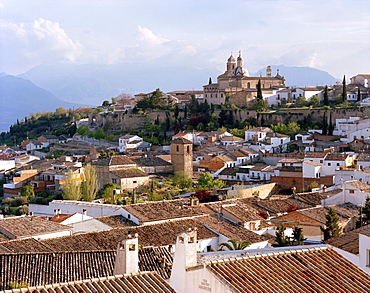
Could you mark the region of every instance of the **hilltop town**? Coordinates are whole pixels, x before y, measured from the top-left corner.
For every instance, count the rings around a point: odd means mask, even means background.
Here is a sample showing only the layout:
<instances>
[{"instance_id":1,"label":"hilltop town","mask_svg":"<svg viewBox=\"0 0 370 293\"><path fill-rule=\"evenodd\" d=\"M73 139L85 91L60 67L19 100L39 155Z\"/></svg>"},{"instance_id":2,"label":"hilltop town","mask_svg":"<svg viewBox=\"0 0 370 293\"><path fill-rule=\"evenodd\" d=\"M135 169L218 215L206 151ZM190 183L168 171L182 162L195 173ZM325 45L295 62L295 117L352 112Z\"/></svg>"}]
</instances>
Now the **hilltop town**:
<instances>
[{"instance_id":1,"label":"hilltop town","mask_svg":"<svg viewBox=\"0 0 370 293\"><path fill-rule=\"evenodd\" d=\"M8 132L0 135L0 254L0 263L7 270L0 270L0 292L290 292L294 290L317 292L369 292L370 209L370 74L359 74L334 85L297 87L286 87L283 72L273 72L268 65L264 76L250 77L240 52L236 58L232 55L226 60L226 70L213 82L211 77L202 90L140 93L133 96L125 94L104 101L97 108L56 109L55 113L37 113L15 123Z\"/></svg>"}]
</instances>

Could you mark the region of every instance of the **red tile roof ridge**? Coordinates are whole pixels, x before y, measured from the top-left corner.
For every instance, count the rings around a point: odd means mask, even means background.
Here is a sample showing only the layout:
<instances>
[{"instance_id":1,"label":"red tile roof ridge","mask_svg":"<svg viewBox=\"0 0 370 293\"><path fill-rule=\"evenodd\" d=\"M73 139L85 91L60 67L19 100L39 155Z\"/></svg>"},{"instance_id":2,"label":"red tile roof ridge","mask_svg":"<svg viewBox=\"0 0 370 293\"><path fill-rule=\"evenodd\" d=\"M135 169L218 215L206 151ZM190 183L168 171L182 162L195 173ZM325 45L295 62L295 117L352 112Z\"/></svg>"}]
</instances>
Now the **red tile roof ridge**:
<instances>
[{"instance_id":1,"label":"red tile roof ridge","mask_svg":"<svg viewBox=\"0 0 370 293\"><path fill-rule=\"evenodd\" d=\"M228 258L225 259L215 260L205 262L205 265L221 263L229 263L237 261L243 259L252 259L268 257L273 257L281 255L285 255L301 253L306 253L311 251L328 250L334 250L332 247L328 246L320 246L318 247L306 248L292 249L288 249L284 251L280 251L276 252L273 251L260 254L252 255L248 255L240 257ZM247 249L246 252L248 252Z\"/></svg>"}]
</instances>

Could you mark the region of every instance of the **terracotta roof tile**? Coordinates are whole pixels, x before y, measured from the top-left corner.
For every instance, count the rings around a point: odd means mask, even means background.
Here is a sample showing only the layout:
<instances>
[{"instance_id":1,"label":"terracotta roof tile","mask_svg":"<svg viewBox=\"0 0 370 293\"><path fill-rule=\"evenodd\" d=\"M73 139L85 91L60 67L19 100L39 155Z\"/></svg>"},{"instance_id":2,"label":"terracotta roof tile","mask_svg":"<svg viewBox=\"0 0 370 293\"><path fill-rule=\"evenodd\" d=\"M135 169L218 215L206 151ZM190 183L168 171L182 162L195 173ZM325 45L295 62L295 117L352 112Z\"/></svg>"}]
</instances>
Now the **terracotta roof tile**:
<instances>
[{"instance_id":1,"label":"terracotta roof tile","mask_svg":"<svg viewBox=\"0 0 370 293\"><path fill-rule=\"evenodd\" d=\"M33 287L25 289L14 289L5 292L10 293L19 293L23 292L44 293L49 293L62 292L66 293L85 292L103 292L107 293L126 292L139 293L143 292L142 288L146 288L147 292L158 293L176 293L176 291L161 277L158 274L149 272L142 273L125 275L111 276L100 278L89 279L81 281L74 281L67 283L59 283L51 285L46 285L38 288Z\"/></svg>"},{"instance_id":2,"label":"terracotta roof tile","mask_svg":"<svg viewBox=\"0 0 370 293\"><path fill-rule=\"evenodd\" d=\"M64 225L36 217L28 216L22 216L18 217L12 217L0 219L0 231L8 236L13 238L28 237L44 234L68 230L72 230L74 227Z\"/></svg>"},{"instance_id":3,"label":"terracotta roof tile","mask_svg":"<svg viewBox=\"0 0 370 293\"><path fill-rule=\"evenodd\" d=\"M348 232L341 235L337 237L332 238L326 241L326 243L333 246L353 254L357 255L359 252L359 234L363 234L367 235L370 231L370 225L367 225L362 227Z\"/></svg>"},{"instance_id":4,"label":"terracotta roof tile","mask_svg":"<svg viewBox=\"0 0 370 293\"><path fill-rule=\"evenodd\" d=\"M221 261L208 262L206 267L212 273L226 286L233 292L321 292L336 293L359 292L367 292L370 285L370 277L358 267L332 249L328 248L307 249L288 252L246 257Z\"/></svg>"},{"instance_id":5,"label":"terracotta roof tile","mask_svg":"<svg viewBox=\"0 0 370 293\"><path fill-rule=\"evenodd\" d=\"M166 201L146 202L138 204L129 205L122 207L134 216L139 219L140 222L148 222L169 219L197 216L197 215L201 215L204 213L196 206L190 206L189 200L169 200L171 201Z\"/></svg>"}]
</instances>

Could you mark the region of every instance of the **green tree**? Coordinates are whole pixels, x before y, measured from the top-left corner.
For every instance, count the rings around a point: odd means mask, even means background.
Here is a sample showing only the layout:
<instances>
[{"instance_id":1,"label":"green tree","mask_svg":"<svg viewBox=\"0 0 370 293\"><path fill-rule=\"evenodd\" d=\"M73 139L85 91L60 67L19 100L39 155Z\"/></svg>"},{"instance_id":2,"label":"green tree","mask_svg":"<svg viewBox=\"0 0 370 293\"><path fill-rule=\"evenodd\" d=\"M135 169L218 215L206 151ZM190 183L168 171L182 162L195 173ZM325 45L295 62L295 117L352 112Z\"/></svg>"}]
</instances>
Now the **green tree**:
<instances>
[{"instance_id":1,"label":"green tree","mask_svg":"<svg viewBox=\"0 0 370 293\"><path fill-rule=\"evenodd\" d=\"M25 197L29 199L33 198L35 196L34 185L32 184L28 184L30 185L26 185L22 187L21 188L21 196Z\"/></svg>"},{"instance_id":2,"label":"green tree","mask_svg":"<svg viewBox=\"0 0 370 293\"><path fill-rule=\"evenodd\" d=\"M220 250L223 250L225 246L228 250L242 250L249 246L250 246L251 242L247 240L240 242L238 242L234 239L230 239L227 241L231 243L220 243Z\"/></svg>"},{"instance_id":3,"label":"green tree","mask_svg":"<svg viewBox=\"0 0 370 293\"><path fill-rule=\"evenodd\" d=\"M323 105L325 106L329 106L328 92L328 88L326 84L323 95Z\"/></svg>"},{"instance_id":4,"label":"green tree","mask_svg":"<svg viewBox=\"0 0 370 293\"><path fill-rule=\"evenodd\" d=\"M326 114L325 112L323 118L322 134L323 135L327 135L328 133L328 126Z\"/></svg>"},{"instance_id":5,"label":"green tree","mask_svg":"<svg viewBox=\"0 0 370 293\"><path fill-rule=\"evenodd\" d=\"M83 135L88 135L89 130L88 126L84 125L80 125L82 126L78 127L77 132L78 134Z\"/></svg>"},{"instance_id":6,"label":"green tree","mask_svg":"<svg viewBox=\"0 0 370 293\"><path fill-rule=\"evenodd\" d=\"M344 75L342 83L342 90L341 95L342 101L343 103L347 101L347 97L346 84L346 80L345 75Z\"/></svg>"},{"instance_id":7,"label":"green tree","mask_svg":"<svg viewBox=\"0 0 370 293\"><path fill-rule=\"evenodd\" d=\"M116 204L119 198L119 196L116 192L115 190L120 189L120 186L110 182L107 183L103 185L103 197L105 200L105 202L112 204Z\"/></svg>"},{"instance_id":8,"label":"green tree","mask_svg":"<svg viewBox=\"0 0 370 293\"><path fill-rule=\"evenodd\" d=\"M62 107L58 107L55 112L55 115L59 116L64 115L68 112L67 111L66 109Z\"/></svg>"},{"instance_id":9,"label":"green tree","mask_svg":"<svg viewBox=\"0 0 370 293\"><path fill-rule=\"evenodd\" d=\"M295 227L293 227L293 246L303 245L304 243L305 237L304 239L303 231L302 233L303 228Z\"/></svg>"},{"instance_id":10,"label":"green tree","mask_svg":"<svg viewBox=\"0 0 370 293\"><path fill-rule=\"evenodd\" d=\"M328 131L328 135L333 135L334 127L334 125L332 119L332 112L330 112L329 119Z\"/></svg>"},{"instance_id":11,"label":"green tree","mask_svg":"<svg viewBox=\"0 0 370 293\"><path fill-rule=\"evenodd\" d=\"M191 188L193 182L191 177L184 172L182 171L177 171L179 172L175 172L175 173L171 180L174 185L184 190L187 190Z\"/></svg>"},{"instance_id":12,"label":"green tree","mask_svg":"<svg viewBox=\"0 0 370 293\"><path fill-rule=\"evenodd\" d=\"M110 106L110 102L108 100L104 100L106 101L103 101L102 106L105 107Z\"/></svg>"},{"instance_id":13,"label":"green tree","mask_svg":"<svg viewBox=\"0 0 370 293\"><path fill-rule=\"evenodd\" d=\"M361 213L360 218L362 218L362 221L361 226L364 225L370 224L370 197L368 196L367 195L364 206L361 210Z\"/></svg>"},{"instance_id":14,"label":"green tree","mask_svg":"<svg viewBox=\"0 0 370 293\"><path fill-rule=\"evenodd\" d=\"M197 189L203 189L207 190L217 188L223 188L225 185L224 181L219 179L215 179L210 173L205 173L201 172L198 180Z\"/></svg>"},{"instance_id":15,"label":"green tree","mask_svg":"<svg viewBox=\"0 0 370 293\"><path fill-rule=\"evenodd\" d=\"M103 129L100 128L98 129L94 132L94 138L97 139L104 139L106 138L106 134L105 134Z\"/></svg>"},{"instance_id":16,"label":"green tree","mask_svg":"<svg viewBox=\"0 0 370 293\"><path fill-rule=\"evenodd\" d=\"M179 115L179 105L177 104L175 105L174 114L174 118L177 119Z\"/></svg>"},{"instance_id":17,"label":"green tree","mask_svg":"<svg viewBox=\"0 0 370 293\"><path fill-rule=\"evenodd\" d=\"M307 101L305 97L302 96L297 98L295 103L296 107L303 107L307 105Z\"/></svg>"},{"instance_id":18,"label":"green tree","mask_svg":"<svg viewBox=\"0 0 370 293\"><path fill-rule=\"evenodd\" d=\"M309 104L313 106L316 106L320 104L320 100L318 96L316 95L315 95L311 97L309 101Z\"/></svg>"},{"instance_id":19,"label":"green tree","mask_svg":"<svg viewBox=\"0 0 370 293\"><path fill-rule=\"evenodd\" d=\"M339 226L339 217L333 208L329 207L328 211L329 212L325 215L326 219L325 227L320 227L322 232L324 233L324 241L325 241L333 237L335 237L339 236L341 232L341 228Z\"/></svg>"},{"instance_id":20,"label":"green tree","mask_svg":"<svg viewBox=\"0 0 370 293\"><path fill-rule=\"evenodd\" d=\"M361 101L361 91L360 86L358 86L357 91L357 100L358 102Z\"/></svg>"},{"instance_id":21,"label":"green tree","mask_svg":"<svg viewBox=\"0 0 370 293\"><path fill-rule=\"evenodd\" d=\"M280 225L278 225L277 228L275 240L277 243L278 244L273 244L274 247L280 247L289 246L291 245L290 240L291 239L287 236L285 234L286 227L282 224Z\"/></svg>"},{"instance_id":22,"label":"green tree","mask_svg":"<svg viewBox=\"0 0 370 293\"><path fill-rule=\"evenodd\" d=\"M81 187L77 180L79 180L72 170L69 170L67 174L67 175L64 176L65 183L63 186L63 193L62 195L64 200L80 200L81 198Z\"/></svg>"},{"instance_id":23,"label":"green tree","mask_svg":"<svg viewBox=\"0 0 370 293\"><path fill-rule=\"evenodd\" d=\"M258 82L256 86L257 90L257 101L262 100L263 100L263 96L262 91L261 82L259 79Z\"/></svg>"},{"instance_id":24,"label":"green tree","mask_svg":"<svg viewBox=\"0 0 370 293\"><path fill-rule=\"evenodd\" d=\"M94 200L96 197L98 191L98 187L97 176L95 167L90 164L88 164L82 169L83 171L83 181L81 185L81 190L82 198L86 201L90 202Z\"/></svg>"}]
</instances>

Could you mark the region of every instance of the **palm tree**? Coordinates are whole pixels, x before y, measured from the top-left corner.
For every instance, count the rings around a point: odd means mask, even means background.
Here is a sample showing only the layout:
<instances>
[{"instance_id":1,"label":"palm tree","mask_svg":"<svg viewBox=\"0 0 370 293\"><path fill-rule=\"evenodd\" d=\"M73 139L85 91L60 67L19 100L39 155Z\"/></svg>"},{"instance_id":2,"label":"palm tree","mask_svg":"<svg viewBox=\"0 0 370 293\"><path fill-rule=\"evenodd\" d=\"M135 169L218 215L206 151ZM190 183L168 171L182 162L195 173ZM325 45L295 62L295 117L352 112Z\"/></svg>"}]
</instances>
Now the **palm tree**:
<instances>
[{"instance_id":1,"label":"palm tree","mask_svg":"<svg viewBox=\"0 0 370 293\"><path fill-rule=\"evenodd\" d=\"M224 247L228 248L228 250L242 250L249 246L251 243L247 240L240 242L238 242L234 239L230 239L227 241L231 243L231 245L228 243L221 243L220 246L220 250L223 250Z\"/></svg>"}]
</instances>

